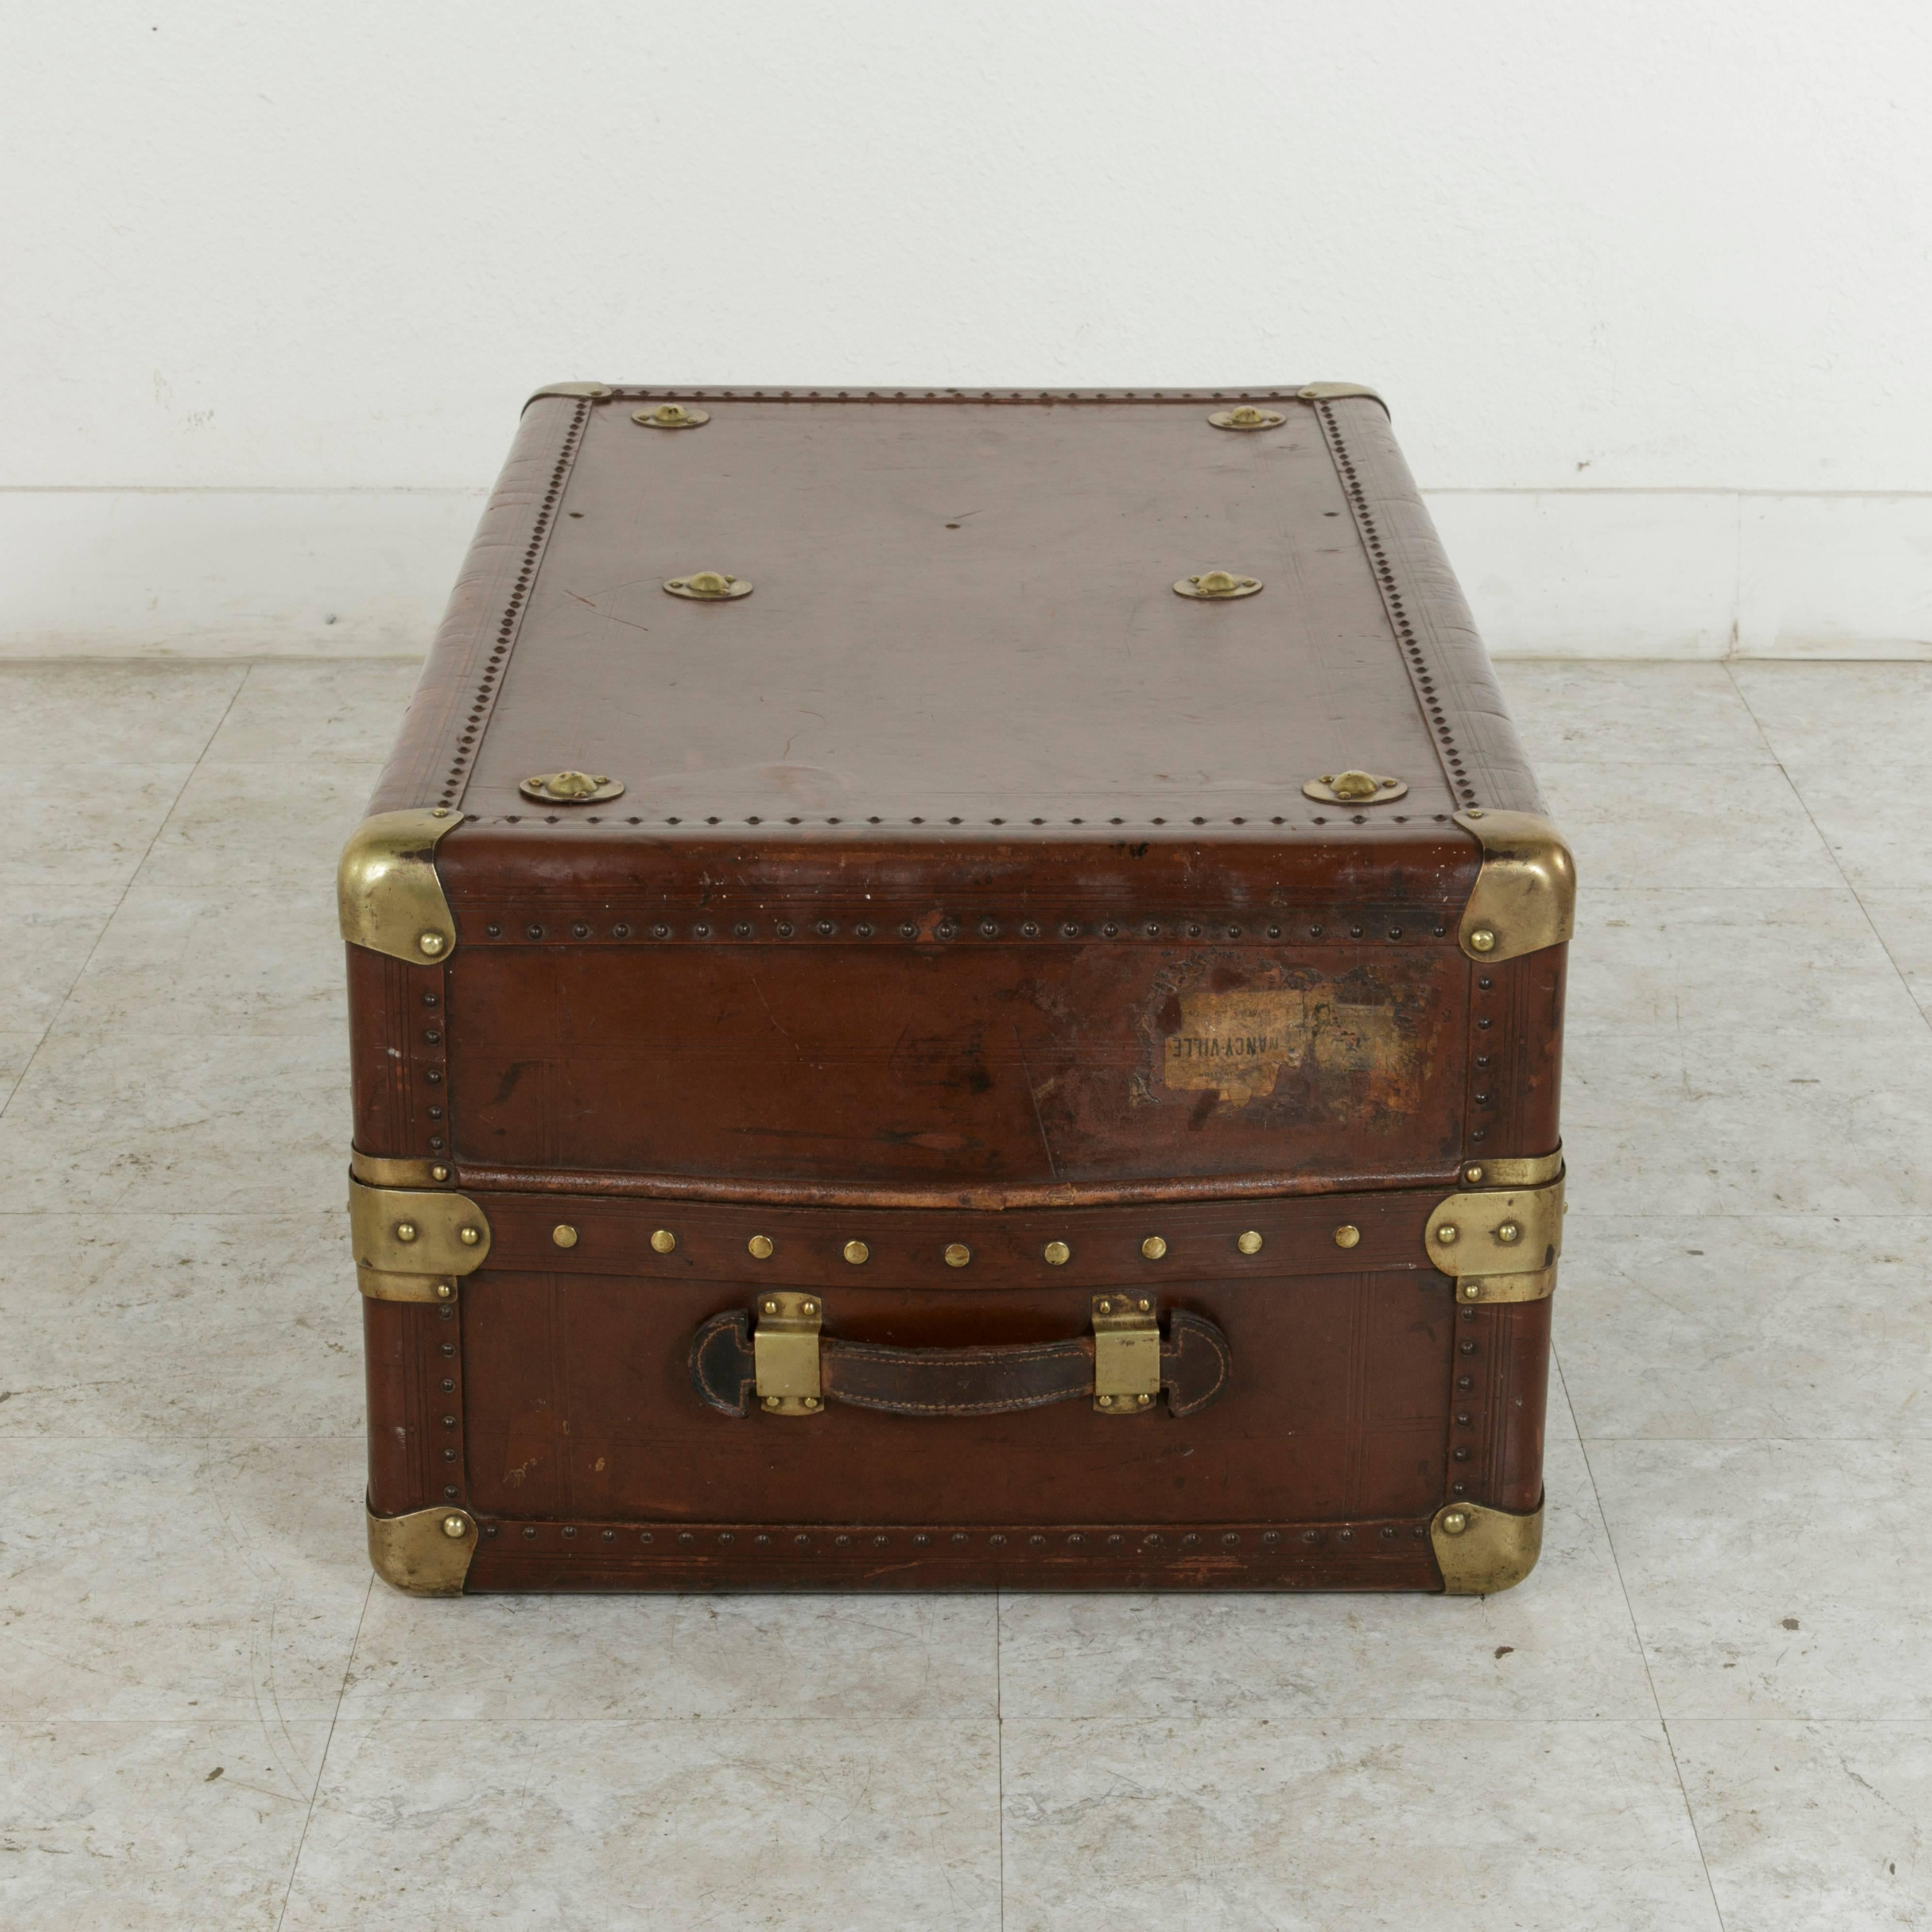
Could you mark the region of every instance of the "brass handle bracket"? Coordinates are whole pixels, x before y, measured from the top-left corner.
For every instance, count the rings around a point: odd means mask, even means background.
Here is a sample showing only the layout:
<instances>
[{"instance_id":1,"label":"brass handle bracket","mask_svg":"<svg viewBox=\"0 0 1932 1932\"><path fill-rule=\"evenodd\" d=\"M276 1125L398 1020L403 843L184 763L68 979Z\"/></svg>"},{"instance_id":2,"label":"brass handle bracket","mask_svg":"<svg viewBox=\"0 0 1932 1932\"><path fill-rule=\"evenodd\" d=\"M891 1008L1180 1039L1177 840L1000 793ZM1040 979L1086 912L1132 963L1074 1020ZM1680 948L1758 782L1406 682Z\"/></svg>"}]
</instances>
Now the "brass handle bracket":
<instances>
[{"instance_id":1,"label":"brass handle bracket","mask_svg":"<svg viewBox=\"0 0 1932 1932\"><path fill-rule=\"evenodd\" d=\"M757 1322L752 1334L755 1390L760 1408L768 1415L794 1417L818 1416L824 1412L819 1353L824 1304L817 1295L775 1291L758 1297Z\"/></svg>"}]
</instances>

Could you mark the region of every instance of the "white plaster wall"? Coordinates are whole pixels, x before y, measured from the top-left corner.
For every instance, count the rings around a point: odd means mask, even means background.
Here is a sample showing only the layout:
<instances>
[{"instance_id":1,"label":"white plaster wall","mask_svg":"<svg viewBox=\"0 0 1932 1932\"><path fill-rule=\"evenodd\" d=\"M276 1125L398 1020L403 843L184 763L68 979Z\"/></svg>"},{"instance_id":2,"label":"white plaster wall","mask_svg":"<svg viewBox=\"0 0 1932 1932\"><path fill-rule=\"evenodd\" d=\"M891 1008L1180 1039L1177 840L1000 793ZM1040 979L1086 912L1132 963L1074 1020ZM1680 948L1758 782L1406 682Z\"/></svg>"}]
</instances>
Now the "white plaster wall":
<instances>
[{"instance_id":1,"label":"white plaster wall","mask_svg":"<svg viewBox=\"0 0 1932 1932\"><path fill-rule=\"evenodd\" d=\"M302 9L216 0L16 0L0 30L0 649L394 650L421 643L525 392L560 376L784 383L1178 385L1350 376L1381 387L1497 648L1568 652L1926 653L1932 626L1932 398L1924 344L1932 305L1932 14L1909 0L1604 0L1587 5L1480 0L333 0Z\"/></svg>"}]
</instances>

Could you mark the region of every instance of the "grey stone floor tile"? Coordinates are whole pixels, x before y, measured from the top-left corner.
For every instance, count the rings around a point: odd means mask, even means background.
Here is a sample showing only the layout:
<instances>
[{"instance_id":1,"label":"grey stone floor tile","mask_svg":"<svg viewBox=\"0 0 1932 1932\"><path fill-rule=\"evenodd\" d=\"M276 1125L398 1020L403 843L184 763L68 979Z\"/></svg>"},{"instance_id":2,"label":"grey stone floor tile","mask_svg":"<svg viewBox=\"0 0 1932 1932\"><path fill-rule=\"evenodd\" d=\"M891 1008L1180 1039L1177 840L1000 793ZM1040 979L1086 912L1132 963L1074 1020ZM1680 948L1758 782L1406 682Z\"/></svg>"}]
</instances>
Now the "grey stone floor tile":
<instances>
[{"instance_id":1,"label":"grey stone floor tile","mask_svg":"<svg viewBox=\"0 0 1932 1932\"><path fill-rule=\"evenodd\" d=\"M1858 897L1888 953L1923 1012L1932 1020L1932 891L1924 888L1866 887L1860 889Z\"/></svg>"},{"instance_id":2,"label":"grey stone floor tile","mask_svg":"<svg viewBox=\"0 0 1932 1932\"><path fill-rule=\"evenodd\" d=\"M1534 767L1562 763L1655 764L1676 761L1700 766L1771 765L1775 760L1756 722L1723 664L1510 660L1497 665L1497 676Z\"/></svg>"},{"instance_id":3,"label":"grey stone floor tile","mask_svg":"<svg viewBox=\"0 0 1932 1932\"><path fill-rule=\"evenodd\" d=\"M0 765L0 886L24 912L58 910L80 896L119 891L135 876L193 772L191 764L122 764L101 772L100 784L74 788L71 774L56 766Z\"/></svg>"},{"instance_id":4,"label":"grey stone floor tile","mask_svg":"<svg viewBox=\"0 0 1932 1932\"><path fill-rule=\"evenodd\" d=\"M332 662L254 664L206 748L211 764L280 764L289 759L338 762L356 768L379 767L390 752L409 700L422 673L417 660L368 659Z\"/></svg>"},{"instance_id":5,"label":"grey stone floor tile","mask_svg":"<svg viewBox=\"0 0 1932 1932\"><path fill-rule=\"evenodd\" d=\"M1610 888L1838 887L1846 881L1791 783L1780 770L1768 766L1690 767L1667 764L1546 763L1537 770L1555 819L1575 853L1580 896Z\"/></svg>"},{"instance_id":6,"label":"grey stone floor tile","mask_svg":"<svg viewBox=\"0 0 1932 1932\"><path fill-rule=\"evenodd\" d=\"M142 1436L178 1440L269 1441L292 1436L352 1436L362 1430L364 1408L361 1306L343 1215L331 1208L280 1216L233 1216L126 1214L0 1214L0 1304L6 1310L6 1345L0 1377L0 1436Z\"/></svg>"},{"instance_id":7,"label":"grey stone floor tile","mask_svg":"<svg viewBox=\"0 0 1932 1932\"><path fill-rule=\"evenodd\" d=\"M186 784L137 875L144 886L180 892L280 892L292 903L334 908L336 867L342 844L364 815L380 767L374 763L292 760L279 764L202 764Z\"/></svg>"},{"instance_id":8,"label":"grey stone floor tile","mask_svg":"<svg viewBox=\"0 0 1932 1932\"><path fill-rule=\"evenodd\" d=\"M334 897L310 878L298 882L302 889L183 892L136 884L128 890L73 986L57 1023L62 1034L241 1036L260 1034L324 1034L341 1039L346 1027L345 974Z\"/></svg>"},{"instance_id":9,"label":"grey stone floor tile","mask_svg":"<svg viewBox=\"0 0 1932 1932\"><path fill-rule=\"evenodd\" d=\"M280 1918L328 1732L326 1720L87 1724L0 1726L0 1922L16 1932L273 1932Z\"/></svg>"},{"instance_id":10,"label":"grey stone floor tile","mask_svg":"<svg viewBox=\"0 0 1932 1932\"><path fill-rule=\"evenodd\" d=\"M1719 1906L1727 1926L1749 1932L1862 1932L1932 1926L1932 1725L1916 1724L1692 1722L1673 1722L1670 1732Z\"/></svg>"},{"instance_id":11,"label":"grey stone floor tile","mask_svg":"<svg viewBox=\"0 0 1932 1932\"><path fill-rule=\"evenodd\" d=\"M1848 770L1828 758L1787 760L1784 770L1844 878L1857 890L1932 889L1932 849L1926 838L1921 814L1904 794L1888 791L1875 797L1869 767Z\"/></svg>"},{"instance_id":12,"label":"grey stone floor tile","mask_svg":"<svg viewBox=\"0 0 1932 1932\"><path fill-rule=\"evenodd\" d=\"M124 1440L0 1440L0 1722L294 1720L332 1717L369 1587L362 1496L365 1449L359 1438L241 1444Z\"/></svg>"},{"instance_id":13,"label":"grey stone floor tile","mask_svg":"<svg viewBox=\"0 0 1932 1932\"><path fill-rule=\"evenodd\" d=\"M290 1892L286 1931L407 1924L455 1929L518 1922L584 1932L664 1927L839 1928L839 1932L994 1932L1000 1923L999 1763L992 1721L766 1721L751 1718L676 1723L338 1722Z\"/></svg>"},{"instance_id":14,"label":"grey stone floor tile","mask_svg":"<svg viewBox=\"0 0 1932 1932\"><path fill-rule=\"evenodd\" d=\"M1932 738L1932 664L1885 662L1850 662L1824 667L1796 663L1745 661L1727 667L1732 681L1777 757L1785 764L1836 763L1854 770L1881 766L1902 755L1916 759Z\"/></svg>"},{"instance_id":15,"label":"grey stone floor tile","mask_svg":"<svg viewBox=\"0 0 1932 1932\"><path fill-rule=\"evenodd\" d=\"M1932 1544L1924 1530L1932 1507L1932 1444L1923 1441L1718 1442L1586 1439L1586 1450L1664 1718L1932 1719Z\"/></svg>"},{"instance_id":16,"label":"grey stone floor tile","mask_svg":"<svg viewBox=\"0 0 1932 1932\"><path fill-rule=\"evenodd\" d=\"M1568 967L1565 1019L1566 1043L1589 1036L1786 1031L1911 1035L1914 1004L1881 937L1851 888L1608 889L1584 893Z\"/></svg>"},{"instance_id":17,"label":"grey stone floor tile","mask_svg":"<svg viewBox=\"0 0 1932 1932\"><path fill-rule=\"evenodd\" d=\"M417 1598L378 1586L362 1624L342 1708L345 1718L526 1722L590 1719L857 1721L994 1718L999 1702L996 1601L989 1595L920 1597L800 1595L476 1598L458 1604Z\"/></svg>"},{"instance_id":18,"label":"grey stone floor tile","mask_svg":"<svg viewBox=\"0 0 1932 1932\"><path fill-rule=\"evenodd\" d=\"M0 888L0 928L10 939L0 953L0 1009L8 1034L37 1038L52 1023L124 895L121 886L111 886L61 892L34 886Z\"/></svg>"},{"instance_id":19,"label":"grey stone floor tile","mask_svg":"<svg viewBox=\"0 0 1932 1932\"><path fill-rule=\"evenodd\" d=\"M1002 1707L1030 1719L1125 1722L1142 1718L1654 1718L1657 1708L1585 1464L1554 1388L1544 1544L1538 1567L1516 1588L1487 1598L1333 1594L1007 1594L1000 1604Z\"/></svg>"},{"instance_id":20,"label":"grey stone floor tile","mask_svg":"<svg viewBox=\"0 0 1932 1932\"><path fill-rule=\"evenodd\" d=\"M1585 1436L1709 1438L1932 1438L1932 1219L1766 1215L1680 1216L1585 1213L1568 1216L1555 1322L1565 1382Z\"/></svg>"},{"instance_id":21,"label":"grey stone floor tile","mask_svg":"<svg viewBox=\"0 0 1932 1932\"><path fill-rule=\"evenodd\" d=\"M340 1199L352 1127L343 1040L333 1034L232 1037L202 1033L171 1038L56 1031L44 1041L0 1118L0 1168L10 1177L7 1206L15 1212L78 1210L276 1214L304 1211Z\"/></svg>"},{"instance_id":22,"label":"grey stone floor tile","mask_svg":"<svg viewBox=\"0 0 1932 1932\"><path fill-rule=\"evenodd\" d=\"M0 1107L3 1107L24 1075L40 1042L41 1036L37 1033L0 1032Z\"/></svg>"},{"instance_id":23,"label":"grey stone floor tile","mask_svg":"<svg viewBox=\"0 0 1932 1932\"><path fill-rule=\"evenodd\" d=\"M1282 1932L1282 1928L1388 1928L1394 1932L1464 1932L1474 1925L1520 1932L1718 1932L1717 1919L1667 1742L1659 1723L1413 1722L1337 1719L1052 1722L1010 1718L1004 1726L1006 1932L1094 1932L1120 1925L1160 1927L1166 1932Z\"/></svg>"},{"instance_id":24,"label":"grey stone floor tile","mask_svg":"<svg viewBox=\"0 0 1932 1932\"><path fill-rule=\"evenodd\" d=\"M191 766L202 754L249 672L243 662L164 663L43 660L0 663L0 769L30 766L118 766L130 762Z\"/></svg>"},{"instance_id":25,"label":"grey stone floor tile","mask_svg":"<svg viewBox=\"0 0 1932 1932\"><path fill-rule=\"evenodd\" d=\"M1564 1136L1572 1177L1568 1194L1574 1214L1810 1214L1890 1216L1932 1214L1932 1036L1915 1028L1888 1036L1790 1031L1587 1036L1565 1045Z\"/></svg>"}]
</instances>

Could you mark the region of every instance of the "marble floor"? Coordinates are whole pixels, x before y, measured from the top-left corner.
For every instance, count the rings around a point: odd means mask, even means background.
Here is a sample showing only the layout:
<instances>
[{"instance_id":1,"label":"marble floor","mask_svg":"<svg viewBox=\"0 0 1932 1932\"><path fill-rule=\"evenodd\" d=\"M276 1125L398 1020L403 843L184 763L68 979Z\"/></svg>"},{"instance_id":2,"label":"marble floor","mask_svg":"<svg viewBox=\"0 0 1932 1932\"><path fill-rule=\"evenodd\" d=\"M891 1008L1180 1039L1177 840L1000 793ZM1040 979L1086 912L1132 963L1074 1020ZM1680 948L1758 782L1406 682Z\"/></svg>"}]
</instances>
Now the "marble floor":
<instances>
[{"instance_id":1,"label":"marble floor","mask_svg":"<svg viewBox=\"0 0 1932 1932\"><path fill-rule=\"evenodd\" d=\"M14 1928L638 1927L902 1928L1527 1928L1598 1932L1932 1926L1932 848L1901 782L1932 743L1932 665L1510 664L1504 680L1585 881L1574 973L1565 1112L1574 1208L1558 1301L1545 1559L1520 1589L1490 1600L1198 1598L412 1600L372 1582L363 1556L358 1306L339 1210L347 1124L332 871L415 677L406 663L0 667L0 900L8 933L0 1036L0 1923Z\"/></svg>"}]
</instances>

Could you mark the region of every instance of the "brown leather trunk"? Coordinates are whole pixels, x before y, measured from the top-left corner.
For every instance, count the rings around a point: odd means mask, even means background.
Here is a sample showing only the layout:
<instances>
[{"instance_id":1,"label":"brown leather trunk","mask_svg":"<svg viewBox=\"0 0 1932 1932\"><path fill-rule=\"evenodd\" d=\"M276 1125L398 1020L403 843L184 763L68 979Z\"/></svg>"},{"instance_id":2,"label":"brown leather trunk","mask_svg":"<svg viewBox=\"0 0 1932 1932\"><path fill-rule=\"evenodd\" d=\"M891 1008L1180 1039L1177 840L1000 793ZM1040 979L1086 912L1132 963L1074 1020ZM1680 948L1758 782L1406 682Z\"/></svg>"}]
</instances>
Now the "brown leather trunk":
<instances>
[{"instance_id":1,"label":"brown leather trunk","mask_svg":"<svg viewBox=\"0 0 1932 1932\"><path fill-rule=\"evenodd\" d=\"M1382 403L1352 385L1237 393L679 392L564 384L532 398L366 823L344 856L356 1124L352 1210L368 1326L371 1552L390 1580L417 1590L1018 1588L1496 1588L1525 1574L1537 1550L1550 1304L1562 1218L1558 1064L1571 875Z\"/></svg>"}]
</instances>

